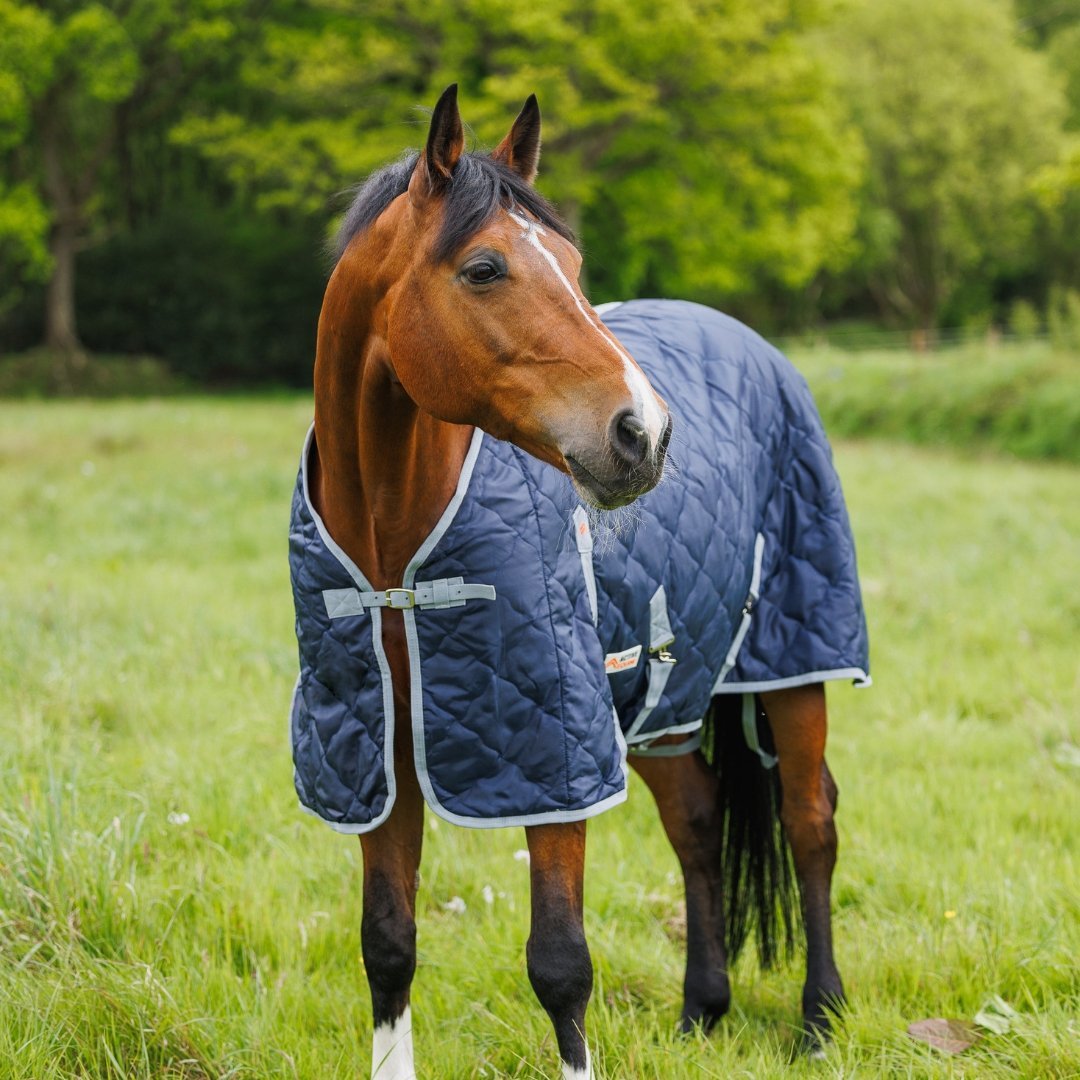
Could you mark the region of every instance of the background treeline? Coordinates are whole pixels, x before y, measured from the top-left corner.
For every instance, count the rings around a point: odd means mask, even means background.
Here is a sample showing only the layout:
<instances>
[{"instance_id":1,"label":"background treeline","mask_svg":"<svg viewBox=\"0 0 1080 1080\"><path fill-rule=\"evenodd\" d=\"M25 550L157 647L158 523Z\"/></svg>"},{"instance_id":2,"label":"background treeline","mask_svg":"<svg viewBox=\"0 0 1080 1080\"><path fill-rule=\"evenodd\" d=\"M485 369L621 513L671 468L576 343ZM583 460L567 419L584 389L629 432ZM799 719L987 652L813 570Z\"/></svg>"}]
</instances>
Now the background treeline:
<instances>
[{"instance_id":1,"label":"background treeline","mask_svg":"<svg viewBox=\"0 0 1080 1080\"><path fill-rule=\"evenodd\" d=\"M102 352L155 355L202 384L264 381L303 384L309 379L317 310L327 268L324 244L347 187L424 136L424 105L455 80L478 145L493 145L530 91L538 93L546 120L541 183L581 236L593 301L640 295L680 295L722 307L775 334L867 321L929 343L943 328L1000 326L1030 336L1044 331L1080 347L1080 0L848 0L649 0L304 0L0 0L0 354L44 343L62 355Z\"/></svg>"}]
</instances>

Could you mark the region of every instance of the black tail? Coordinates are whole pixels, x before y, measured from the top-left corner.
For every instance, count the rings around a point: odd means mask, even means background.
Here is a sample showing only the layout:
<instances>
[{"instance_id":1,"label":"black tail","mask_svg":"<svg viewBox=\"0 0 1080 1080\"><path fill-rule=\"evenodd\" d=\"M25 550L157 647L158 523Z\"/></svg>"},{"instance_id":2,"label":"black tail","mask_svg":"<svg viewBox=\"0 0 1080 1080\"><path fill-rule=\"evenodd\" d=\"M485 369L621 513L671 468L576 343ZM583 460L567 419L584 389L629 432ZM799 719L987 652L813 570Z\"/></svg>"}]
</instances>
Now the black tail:
<instances>
[{"instance_id":1,"label":"black tail","mask_svg":"<svg viewBox=\"0 0 1080 1080\"><path fill-rule=\"evenodd\" d=\"M729 965L733 965L752 928L756 931L758 953L762 968L770 968L782 952L785 957L793 952L799 908L792 856L780 823L781 789L778 768L765 769L758 754L747 746L743 730L741 695L715 695L706 721L703 751L720 778L722 830L721 869L725 893L726 937ZM755 698L758 737L763 750L773 752L772 734L759 701Z\"/></svg>"}]
</instances>

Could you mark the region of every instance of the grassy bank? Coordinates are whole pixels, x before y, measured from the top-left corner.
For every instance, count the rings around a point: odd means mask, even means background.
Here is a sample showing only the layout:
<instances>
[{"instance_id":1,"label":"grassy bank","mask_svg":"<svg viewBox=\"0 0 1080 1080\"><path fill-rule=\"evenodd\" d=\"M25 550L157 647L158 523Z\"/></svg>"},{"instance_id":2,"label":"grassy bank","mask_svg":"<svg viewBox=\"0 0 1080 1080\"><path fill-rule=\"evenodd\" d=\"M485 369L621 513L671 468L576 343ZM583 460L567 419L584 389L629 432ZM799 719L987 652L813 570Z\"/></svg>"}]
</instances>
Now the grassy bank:
<instances>
[{"instance_id":1,"label":"grassy bank","mask_svg":"<svg viewBox=\"0 0 1080 1080\"><path fill-rule=\"evenodd\" d=\"M1080 357L1054 351L1046 342L997 344L970 344L923 355L901 350L850 352L833 349L792 349L792 358L810 382L828 430L835 436L889 438L924 444L944 444L966 449L988 448L1029 459L1057 459L1080 463Z\"/></svg>"},{"instance_id":2,"label":"grassy bank","mask_svg":"<svg viewBox=\"0 0 1080 1080\"><path fill-rule=\"evenodd\" d=\"M0 699L0 1078L298 1077L321 1080L365 1075L370 1025L360 954L360 848L295 809L284 720L296 665L285 557L288 504L309 403L180 399L167 403L0 404ZM802 977L798 963L762 977L748 956L734 972L735 1008L713 1039L676 1039L683 934L677 869L645 790L635 782L629 803L591 824L585 916L598 977L588 1023L601 1078L874 1076L1068 1077L1080 1074L1080 879L1076 544L1080 529L1080 470L855 441L836 448L858 540L871 628L875 688L833 690L830 760L840 785L841 856L835 893L837 954L852 1004L826 1064L790 1063ZM554 1042L524 973L529 893L520 830L475 833L432 821L423 858L414 1018L420 1075L437 1078L557 1076ZM1000 994L1021 1014L1010 1030L951 1060L908 1039L905 1026L926 1016L972 1017L989 994Z\"/></svg>"}]
</instances>

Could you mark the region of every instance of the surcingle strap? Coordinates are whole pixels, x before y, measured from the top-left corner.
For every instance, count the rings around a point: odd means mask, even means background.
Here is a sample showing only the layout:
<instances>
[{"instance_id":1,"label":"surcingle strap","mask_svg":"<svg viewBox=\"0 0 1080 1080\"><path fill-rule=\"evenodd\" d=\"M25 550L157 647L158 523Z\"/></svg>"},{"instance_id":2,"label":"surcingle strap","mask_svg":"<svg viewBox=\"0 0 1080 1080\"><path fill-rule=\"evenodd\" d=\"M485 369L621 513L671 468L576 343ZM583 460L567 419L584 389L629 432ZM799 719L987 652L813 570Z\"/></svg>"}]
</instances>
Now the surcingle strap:
<instances>
[{"instance_id":1,"label":"surcingle strap","mask_svg":"<svg viewBox=\"0 0 1080 1080\"><path fill-rule=\"evenodd\" d=\"M742 698L742 722L744 737L748 748L757 754L764 769L771 769L777 764L778 758L764 750L758 738L756 697L754 693L743 693Z\"/></svg>"},{"instance_id":2,"label":"surcingle strap","mask_svg":"<svg viewBox=\"0 0 1080 1080\"><path fill-rule=\"evenodd\" d=\"M487 584L465 583L463 578L457 577L417 583L411 588L393 588L385 590L362 592L356 589L332 589L322 591L328 617L334 619L363 615L365 609L384 608L395 610L406 610L417 608L422 610L460 607L470 600L496 600L496 587Z\"/></svg>"}]
</instances>

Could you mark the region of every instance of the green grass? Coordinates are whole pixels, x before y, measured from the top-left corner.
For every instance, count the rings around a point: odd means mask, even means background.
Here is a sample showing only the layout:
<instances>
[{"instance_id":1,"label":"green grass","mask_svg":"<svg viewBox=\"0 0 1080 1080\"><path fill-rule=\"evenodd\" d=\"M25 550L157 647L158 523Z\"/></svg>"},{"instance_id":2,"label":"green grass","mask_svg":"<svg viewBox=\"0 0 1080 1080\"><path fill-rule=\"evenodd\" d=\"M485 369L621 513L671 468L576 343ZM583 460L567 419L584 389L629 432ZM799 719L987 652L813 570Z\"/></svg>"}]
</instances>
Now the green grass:
<instances>
[{"instance_id":1,"label":"green grass","mask_svg":"<svg viewBox=\"0 0 1080 1080\"><path fill-rule=\"evenodd\" d=\"M836 436L876 436L927 444L945 444L967 449L986 447L1030 459L1058 459L1080 464L1080 356L1054 350L1049 344L1036 342L989 345L982 341L922 355L903 350L850 352L834 348L792 348L793 358L810 383L828 429Z\"/></svg>"},{"instance_id":2,"label":"green grass","mask_svg":"<svg viewBox=\"0 0 1080 1080\"><path fill-rule=\"evenodd\" d=\"M360 847L298 812L292 792L284 716L296 666L285 555L289 496L310 406L306 401L0 404L0 851L0 1077L353 1077L365 1075L370 1028L360 946ZM647 792L635 782L629 803L591 823L586 920L598 978L588 1020L600 1077L1063 1077L1080 1075L1080 769L1077 765L1080 473L1070 465L1035 465L876 443L848 443L837 450L858 539L873 641L874 690L832 690L830 760L841 787L841 856L835 890L837 952L851 1004L826 1063L789 1062L798 1022L800 963L760 976L749 956L734 971L735 1008L712 1039L675 1038L681 976L680 885ZM422 1077L556 1077L555 1044L524 973L529 900L521 830L474 832L431 821L424 858L414 1019ZM1021 1013L1013 1028L952 1059L908 1039L905 1026L927 1016L971 1017L996 992ZM443 909L454 895L467 902L463 916Z\"/></svg>"}]
</instances>

